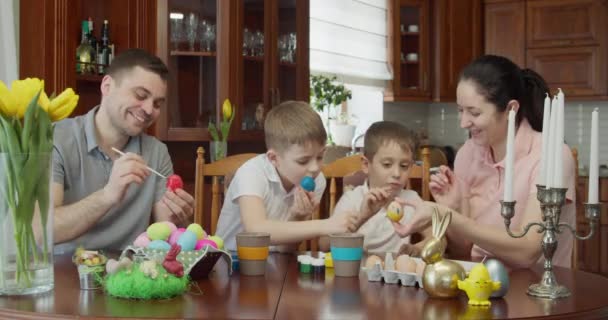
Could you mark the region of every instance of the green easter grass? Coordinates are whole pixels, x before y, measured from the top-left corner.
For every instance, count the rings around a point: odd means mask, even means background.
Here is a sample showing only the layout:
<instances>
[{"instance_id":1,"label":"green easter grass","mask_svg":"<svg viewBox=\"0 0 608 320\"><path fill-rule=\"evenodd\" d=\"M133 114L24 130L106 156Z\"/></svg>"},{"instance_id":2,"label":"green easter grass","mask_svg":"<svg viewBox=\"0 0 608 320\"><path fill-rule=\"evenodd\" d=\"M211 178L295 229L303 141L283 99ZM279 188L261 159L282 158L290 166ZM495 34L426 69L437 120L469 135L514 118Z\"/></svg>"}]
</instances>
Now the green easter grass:
<instances>
[{"instance_id":1,"label":"green easter grass","mask_svg":"<svg viewBox=\"0 0 608 320\"><path fill-rule=\"evenodd\" d=\"M139 264L134 264L130 270L122 270L105 278L105 288L108 294L115 297L134 299L164 299L171 298L175 296L183 294L188 288L189 279L187 275L179 278L169 273L161 266L157 264L158 275L155 279L151 279L139 270Z\"/></svg>"}]
</instances>

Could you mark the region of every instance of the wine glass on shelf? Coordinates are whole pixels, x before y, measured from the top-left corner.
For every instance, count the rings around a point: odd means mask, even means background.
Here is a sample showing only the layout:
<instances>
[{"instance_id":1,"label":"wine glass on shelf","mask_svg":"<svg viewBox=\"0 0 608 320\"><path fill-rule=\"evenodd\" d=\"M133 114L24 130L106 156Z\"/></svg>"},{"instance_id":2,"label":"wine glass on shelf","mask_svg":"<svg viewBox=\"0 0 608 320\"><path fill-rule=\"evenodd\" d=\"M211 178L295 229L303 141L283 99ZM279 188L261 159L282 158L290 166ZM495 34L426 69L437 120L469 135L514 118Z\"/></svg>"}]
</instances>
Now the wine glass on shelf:
<instances>
[{"instance_id":1,"label":"wine glass on shelf","mask_svg":"<svg viewBox=\"0 0 608 320\"><path fill-rule=\"evenodd\" d=\"M184 15L178 12L170 12L170 39L172 46L173 50L178 50L180 43L184 37L184 23L183 19Z\"/></svg>"},{"instance_id":2,"label":"wine glass on shelf","mask_svg":"<svg viewBox=\"0 0 608 320\"><path fill-rule=\"evenodd\" d=\"M202 19L200 23L199 31L200 37L200 45L201 51L204 51L205 43L207 41L206 36L206 32L208 25L208 24L207 20L203 19Z\"/></svg>"},{"instance_id":3,"label":"wine glass on shelf","mask_svg":"<svg viewBox=\"0 0 608 320\"><path fill-rule=\"evenodd\" d=\"M211 51L211 42L215 41L216 35L216 26L212 24L207 24L204 34L204 35L206 42L206 51Z\"/></svg>"},{"instance_id":4,"label":"wine glass on shelf","mask_svg":"<svg viewBox=\"0 0 608 320\"><path fill-rule=\"evenodd\" d=\"M194 13L189 13L187 18L186 21L186 33L189 45L189 47L190 51L194 51L194 47L197 36L199 25L199 21L198 16Z\"/></svg>"},{"instance_id":5,"label":"wine glass on shelf","mask_svg":"<svg viewBox=\"0 0 608 320\"><path fill-rule=\"evenodd\" d=\"M288 54L288 61L292 63L295 62L295 54L297 42L296 35L296 33L292 32L288 34L288 50L287 48Z\"/></svg>"},{"instance_id":6,"label":"wine glass on shelf","mask_svg":"<svg viewBox=\"0 0 608 320\"><path fill-rule=\"evenodd\" d=\"M261 31L257 30L255 34L254 41L255 45L253 46L257 48L257 54L251 54L253 55L260 56L260 57L264 56L264 35Z\"/></svg>"}]
</instances>

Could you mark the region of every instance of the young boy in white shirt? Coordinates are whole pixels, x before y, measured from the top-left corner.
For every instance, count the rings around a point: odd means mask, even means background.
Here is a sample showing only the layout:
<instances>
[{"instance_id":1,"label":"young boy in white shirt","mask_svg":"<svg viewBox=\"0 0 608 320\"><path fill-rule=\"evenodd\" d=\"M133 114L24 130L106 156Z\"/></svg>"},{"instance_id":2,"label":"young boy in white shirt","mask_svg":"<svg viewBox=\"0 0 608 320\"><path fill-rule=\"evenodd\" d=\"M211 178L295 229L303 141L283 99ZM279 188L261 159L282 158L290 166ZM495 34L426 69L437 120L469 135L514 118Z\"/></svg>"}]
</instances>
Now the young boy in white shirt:
<instances>
[{"instance_id":1,"label":"young boy in white shirt","mask_svg":"<svg viewBox=\"0 0 608 320\"><path fill-rule=\"evenodd\" d=\"M219 219L216 233L224 239L226 250L236 250L236 234L243 231L252 232L268 232L271 236L271 250L278 250L277 245L296 245L302 241L333 233L354 231L356 217L349 215L341 215L322 220L310 220L311 215L318 205L326 184L321 168L327 136L319 115L305 102L287 101L271 109L265 120L264 129L267 152L249 160L238 169L228 189ZM300 182L304 176L312 176L316 182L314 191L306 191L300 187Z\"/></svg>"},{"instance_id":2,"label":"young boy in white shirt","mask_svg":"<svg viewBox=\"0 0 608 320\"><path fill-rule=\"evenodd\" d=\"M408 183L410 169L414 164L414 157L415 143L411 133L407 128L398 123L387 121L373 123L365 133L362 161L362 171L367 174L367 179L364 184L344 193L336 205L332 217L338 216L357 215L357 233L364 234L364 250L369 253L382 253L387 252L419 255L423 242L411 246L409 237L402 238L395 232L392 222L386 215L387 206L393 201L407 200L412 201L421 200L415 190L403 190ZM405 206L403 216L399 222L407 222L411 217L414 211L412 207ZM321 249L325 251L329 248L327 238L322 238L320 242ZM429 233L424 232L423 236L428 237Z\"/></svg>"}]
</instances>

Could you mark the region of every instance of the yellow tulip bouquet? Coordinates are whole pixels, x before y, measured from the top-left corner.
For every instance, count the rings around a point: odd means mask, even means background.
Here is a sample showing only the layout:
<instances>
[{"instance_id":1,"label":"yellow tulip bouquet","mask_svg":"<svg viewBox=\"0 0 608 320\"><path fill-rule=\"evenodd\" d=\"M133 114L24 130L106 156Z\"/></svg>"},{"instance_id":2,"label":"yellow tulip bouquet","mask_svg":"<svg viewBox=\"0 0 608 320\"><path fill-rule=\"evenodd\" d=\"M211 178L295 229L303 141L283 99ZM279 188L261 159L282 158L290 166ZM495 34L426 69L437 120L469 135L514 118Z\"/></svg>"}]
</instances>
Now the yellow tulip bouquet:
<instances>
[{"instance_id":1,"label":"yellow tulip bouquet","mask_svg":"<svg viewBox=\"0 0 608 320\"><path fill-rule=\"evenodd\" d=\"M25 292L36 283L36 273L49 265L52 271L52 251L48 250L52 243L52 225L50 188L53 141L53 122L69 116L76 106L79 98L72 89L67 89L57 96L49 98L44 91L44 81L35 78L13 81L10 89L0 80L0 245L0 293L16 293ZM7 268L14 272L14 278L7 278Z\"/></svg>"},{"instance_id":2,"label":"yellow tulip bouquet","mask_svg":"<svg viewBox=\"0 0 608 320\"><path fill-rule=\"evenodd\" d=\"M209 123L209 131L213 141L215 142L215 150L213 150L213 158L211 159L217 160L221 159L225 157L227 152L226 148L227 144L227 140L232 122L234 118L235 114L234 109L229 99L225 99L222 106L222 118L219 125L220 133L217 129L213 123Z\"/></svg>"}]
</instances>

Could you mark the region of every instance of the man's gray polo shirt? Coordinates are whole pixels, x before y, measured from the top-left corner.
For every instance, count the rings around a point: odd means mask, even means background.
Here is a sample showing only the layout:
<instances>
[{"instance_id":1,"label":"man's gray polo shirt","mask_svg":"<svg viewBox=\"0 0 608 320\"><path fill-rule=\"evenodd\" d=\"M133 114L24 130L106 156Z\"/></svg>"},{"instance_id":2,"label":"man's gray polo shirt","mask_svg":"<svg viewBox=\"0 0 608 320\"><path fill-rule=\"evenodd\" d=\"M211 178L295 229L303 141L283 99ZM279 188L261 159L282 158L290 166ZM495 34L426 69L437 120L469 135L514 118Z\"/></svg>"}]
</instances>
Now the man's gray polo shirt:
<instances>
[{"instance_id":1,"label":"man's gray polo shirt","mask_svg":"<svg viewBox=\"0 0 608 320\"><path fill-rule=\"evenodd\" d=\"M70 205L103 188L107 183L111 173L113 162L98 146L96 139L94 118L99 106L84 115L64 120L57 123L54 130L53 172L53 181L64 186L64 196L63 205ZM141 185L131 184L128 188L123 200L108 211L89 231L72 241L55 246L56 253L69 252L81 245L87 249L122 249L131 243L141 233L145 231L150 222L153 205L161 199L166 189L165 180L152 173ZM140 136L132 137L122 151L140 154L150 167L165 175L173 174L172 164L166 145L153 137L143 134Z\"/></svg>"}]
</instances>

